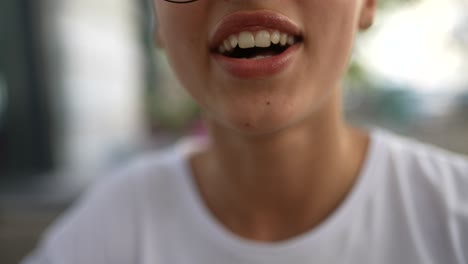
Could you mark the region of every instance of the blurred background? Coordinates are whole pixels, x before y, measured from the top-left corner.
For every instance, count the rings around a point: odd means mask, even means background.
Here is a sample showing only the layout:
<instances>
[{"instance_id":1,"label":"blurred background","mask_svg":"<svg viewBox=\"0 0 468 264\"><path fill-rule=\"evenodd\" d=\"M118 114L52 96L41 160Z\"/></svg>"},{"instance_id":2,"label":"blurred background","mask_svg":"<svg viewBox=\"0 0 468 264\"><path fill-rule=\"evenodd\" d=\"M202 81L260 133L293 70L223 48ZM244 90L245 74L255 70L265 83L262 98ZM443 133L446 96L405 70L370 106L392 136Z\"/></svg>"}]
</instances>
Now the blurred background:
<instances>
[{"instance_id":1,"label":"blurred background","mask_svg":"<svg viewBox=\"0 0 468 264\"><path fill-rule=\"evenodd\" d=\"M183 135L203 132L198 108L182 89L169 69L164 54L153 46L151 8L147 0L0 0L0 264L16 263L32 249L46 226L79 196L86 187L111 169L143 152L166 146ZM375 27L359 36L344 87L346 115L350 121L365 127L379 126L464 154L468 154L468 2L464 0L380 0L380 11Z\"/></svg>"}]
</instances>

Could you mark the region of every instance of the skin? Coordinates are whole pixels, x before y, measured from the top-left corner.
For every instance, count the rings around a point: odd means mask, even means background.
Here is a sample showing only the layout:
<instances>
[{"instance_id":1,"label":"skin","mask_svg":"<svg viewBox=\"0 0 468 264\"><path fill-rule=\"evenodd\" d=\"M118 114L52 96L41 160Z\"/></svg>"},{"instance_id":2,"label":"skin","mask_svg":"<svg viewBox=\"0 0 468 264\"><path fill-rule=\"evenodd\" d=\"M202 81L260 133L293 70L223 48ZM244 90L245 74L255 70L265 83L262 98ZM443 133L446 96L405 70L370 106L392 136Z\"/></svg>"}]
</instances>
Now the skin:
<instances>
[{"instance_id":1,"label":"skin","mask_svg":"<svg viewBox=\"0 0 468 264\"><path fill-rule=\"evenodd\" d=\"M155 0L158 22L158 41L165 50L175 72L183 85L203 108L213 143L204 151L193 156L191 163L197 187L210 211L226 228L243 237L261 241L278 241L293 237L317 226L333 213L346 197L356 180L366 155L369 140L366 132L349 126L343 119L341 104L341 79L346 69L356 33L372 25L377 0L288 0L287 4L282 0L235 0L225 1L203 0L188 4L173 4L160 0ZM286 70L274 76L260 79L242 79L236 78L223 71L211 57L208 43L217 23L225 16L237 10L272 10L287 16L301 28L304 37L299 56Z\"/></svg>"}]
</instances>

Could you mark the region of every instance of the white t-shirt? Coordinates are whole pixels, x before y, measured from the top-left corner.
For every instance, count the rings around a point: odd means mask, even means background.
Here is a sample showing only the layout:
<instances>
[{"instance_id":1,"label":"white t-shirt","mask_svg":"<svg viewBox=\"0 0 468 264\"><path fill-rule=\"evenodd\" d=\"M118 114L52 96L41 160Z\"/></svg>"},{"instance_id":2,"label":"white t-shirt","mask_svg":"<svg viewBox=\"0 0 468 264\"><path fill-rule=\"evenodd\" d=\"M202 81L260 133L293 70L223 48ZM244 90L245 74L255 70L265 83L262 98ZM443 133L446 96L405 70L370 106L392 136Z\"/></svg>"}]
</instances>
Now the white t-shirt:
<instances>
[{"instance_id":1,"label":"white t-shirt","mask_svg":"<svg viewBox=\"0 0 468 264\"><path fill-rule=\"evenodd\" d=\"M371 134L371 142L365 162L355 186L337 210L317 227L297 237L277 243L262 243L244 239L230 232L213 217L203 203L193 181L186 158L201 145L192 141L180 143L163 153L151 155L140 160L96 187L75 207L50 229L37 251L26 260L23 264L189 264L276 264L344 263L351 264L376 263L380 264L451 263L468 263L468 161L463 157L379 130L373 130Z\"/></svg>"}]
</instances>

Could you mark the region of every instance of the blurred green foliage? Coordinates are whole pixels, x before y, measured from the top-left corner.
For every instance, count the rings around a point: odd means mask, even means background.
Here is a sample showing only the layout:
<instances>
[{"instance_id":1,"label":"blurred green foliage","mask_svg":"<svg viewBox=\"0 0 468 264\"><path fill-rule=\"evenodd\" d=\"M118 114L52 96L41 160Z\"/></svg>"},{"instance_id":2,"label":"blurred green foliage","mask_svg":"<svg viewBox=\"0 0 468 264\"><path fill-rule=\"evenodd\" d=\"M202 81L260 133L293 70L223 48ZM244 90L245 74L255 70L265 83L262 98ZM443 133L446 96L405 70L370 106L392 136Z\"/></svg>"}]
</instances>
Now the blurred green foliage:
<instances>
[{"instance_id":1,"label":"blurred green foliage","mask_svg":"<svg viewBox=\"0 0 468 264\"><path fill-rule=\"evenodd\" d=\"M411 4L422 0L378 0L379 2L379 8L385 9L399 7L404 4Z\"/></svg>"}]
</instances>

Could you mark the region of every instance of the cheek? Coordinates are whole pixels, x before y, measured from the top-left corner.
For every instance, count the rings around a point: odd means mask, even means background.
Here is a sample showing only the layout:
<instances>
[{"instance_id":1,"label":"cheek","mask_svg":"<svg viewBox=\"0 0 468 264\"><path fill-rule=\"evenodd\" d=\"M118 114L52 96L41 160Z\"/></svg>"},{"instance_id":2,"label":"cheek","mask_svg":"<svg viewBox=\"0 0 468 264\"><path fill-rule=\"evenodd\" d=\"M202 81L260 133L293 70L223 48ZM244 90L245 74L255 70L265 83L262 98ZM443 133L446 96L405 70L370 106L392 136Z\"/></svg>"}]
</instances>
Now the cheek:
<instances>
[{"instance_id":1,"label":"cheek","mask_svg":"<svg viewBox=\"0 0 468 264\"><path fill-rule=\"evenodd\" d=\"M172 8L161 9L160 14L159 28L165 52L171 67L184 87L198 100L200 96L200 91L195 87L202 87L206 81L208 76L209 58L209 51L207 47L206 32L206 22L202 19L204 11L195 10L187 8L176 9Z\"/></svg>"},{"instance_id":2,"label":"cheek","mask_svg":"<svg viewBox=\"0 0 468 264\"><path fill-rule=\"evenodd\" d=\"M209 51L203 49L199 41L199 37L193 33L187 32L175 31L168 34L167 35L168 42L172 44L164 49L172 67L172 68L180 81L189 91L195 84L200 82L206 78L206 70L208 66L207 56Z\"/></svg>"},{"instance_id":3,"label":"cheek","mask_svg":"<svg viewBox=\"0 0 468 264\"><path fill-rule=\"evenodd\" d=\"M326 1L312 1L308 10L320 10L308 19L307 28L306 51L309 55L308 67L312 69L315 74L314 78L320 83L326 87L331 85L333 81L340 81L341 77L347 68L349 58L357 29L357 6L356 1L350 0L330 0Z\"/></svg>"}]
</instances>

